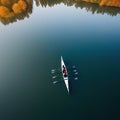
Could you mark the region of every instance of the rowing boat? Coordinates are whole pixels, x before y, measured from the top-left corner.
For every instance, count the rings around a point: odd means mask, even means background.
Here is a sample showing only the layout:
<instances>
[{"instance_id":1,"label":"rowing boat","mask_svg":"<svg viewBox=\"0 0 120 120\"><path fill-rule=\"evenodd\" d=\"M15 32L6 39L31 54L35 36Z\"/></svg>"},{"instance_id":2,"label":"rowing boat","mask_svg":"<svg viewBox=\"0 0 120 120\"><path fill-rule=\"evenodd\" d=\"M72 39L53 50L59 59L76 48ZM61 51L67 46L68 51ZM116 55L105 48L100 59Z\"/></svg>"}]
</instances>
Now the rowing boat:
<instances>
[{"instance_id":1,"label":"rowing boat","mask_svg":"<svg viewBox=\"0 0 120 120\"><path fill-rule=\"evenodd\" d=\"M62 57L61 55L61 70L65 84L68 92L69 94L69 82L67 69Z\"/></svg>"}]
</instances>

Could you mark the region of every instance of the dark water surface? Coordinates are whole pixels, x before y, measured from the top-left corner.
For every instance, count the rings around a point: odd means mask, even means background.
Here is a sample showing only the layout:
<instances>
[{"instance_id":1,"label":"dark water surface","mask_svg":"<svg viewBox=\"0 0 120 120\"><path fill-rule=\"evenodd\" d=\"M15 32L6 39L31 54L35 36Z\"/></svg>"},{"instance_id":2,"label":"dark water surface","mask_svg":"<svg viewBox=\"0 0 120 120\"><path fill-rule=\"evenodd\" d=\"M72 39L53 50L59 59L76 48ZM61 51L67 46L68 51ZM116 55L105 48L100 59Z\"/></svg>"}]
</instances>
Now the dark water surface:
<instances>
[{"instance_id":1,"label":"dark water surface","mask_svg":"<svg viewBox=\"0 0 120 120\"><path fill-rule=\"evenodd\" d=\"M73 6L67 6L63 4L57 4L57 5L50 7L33 6L33 11L29 18L6 25L6 26L0 23L0 120L111 120L119 120L120 108L120 15L113 16L106 14L99 14L88 11L84 9L78 9ZM63 82L55 85L52 82L50 70L54 68L60 67L60 58L61 54L63 56L65 61L71 64L75 64L79 71L79 81L71 81L71 94L72 95L68 96L65 86Z\"/></svg>"}]
</instances>

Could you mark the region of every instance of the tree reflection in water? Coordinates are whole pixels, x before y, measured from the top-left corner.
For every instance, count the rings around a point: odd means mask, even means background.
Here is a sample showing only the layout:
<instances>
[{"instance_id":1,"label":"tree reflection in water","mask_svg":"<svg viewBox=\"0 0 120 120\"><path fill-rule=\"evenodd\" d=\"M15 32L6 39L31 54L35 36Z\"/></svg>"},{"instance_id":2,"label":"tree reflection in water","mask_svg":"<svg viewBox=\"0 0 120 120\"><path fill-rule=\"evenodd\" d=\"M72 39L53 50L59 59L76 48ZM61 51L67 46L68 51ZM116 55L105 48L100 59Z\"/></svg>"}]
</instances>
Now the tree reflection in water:
<instances>
[{"instance_id":1,"label":"tree reflection in water","mask_svg":"<svg viewBox=\"0 0 120 120\"><path fill-rule=\"evenodd\" d=\"M16 22L17 20L21 20L25 18L30 16L28 15L32 13L33 5L33 1L35 1L36 6L38 6L40 5L44 7L49 6L49 7L53 6L57 4L63 3L64 5L71 6L75 6L77 8L83 9L84 7L87 11L91 11L93 14L96 13L104 14L105 13L112 16L115 16L120 13L120 0L0 0L0 21L5 25L9 24L10 23Z\"/></svg>"},{"instance_id":2,"label":"tree reflection in water","mask_svg":"<svg viewBox=\"0 0 120 120\"><path fill-rule=\"evenodd\" d=\"M120 7L120 0L81 0L87 2L96 3L100 5L101 6L107 6Z\"/></svg>"},{"instance_id":3,"label":"tree reflection in water","mask_svg":"<svg viewBox=\"0 0 120 120\"><path fill-rule=\"evenodd\" d=\"M18 20L24 19L25 17L29 17L29 14L33 12L32 11L33 1L31 0L0 0L0 20L4 25L15 22Z\"/></svg>"}]
</instances>

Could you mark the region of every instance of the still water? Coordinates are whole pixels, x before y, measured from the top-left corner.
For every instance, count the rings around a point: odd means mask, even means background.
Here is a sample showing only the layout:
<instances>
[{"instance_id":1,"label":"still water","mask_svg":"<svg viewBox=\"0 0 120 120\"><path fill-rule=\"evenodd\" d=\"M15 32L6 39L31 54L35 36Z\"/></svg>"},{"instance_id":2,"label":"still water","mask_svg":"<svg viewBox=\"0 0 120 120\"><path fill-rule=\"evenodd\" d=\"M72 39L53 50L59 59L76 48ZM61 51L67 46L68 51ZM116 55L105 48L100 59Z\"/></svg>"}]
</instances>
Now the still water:
<instances>
[{"instance_id":1,"label":"still water","mask_svg":"<svg viewBox=\"0 0 120 120\"><path fill-rule=\"evenodd\" d=\"M111 120L116 120L120 119L119 115L120 111L120 65L120 8L110 7L105 6L101 7L99 5L90 3L82 2L53 0L51 1L46 0L42 1L37 0L35 1L31 1L27 11L18 15L8 14L14 17L1 18L0 29L0 120ZM67 64L77 66L79 74L79 78L77 81L71 80L71 95L68 95L63 80L54 86L51 74L51 69L56 68L60 68L60 56L62 55Z\"/></svg>"}]
</instances>

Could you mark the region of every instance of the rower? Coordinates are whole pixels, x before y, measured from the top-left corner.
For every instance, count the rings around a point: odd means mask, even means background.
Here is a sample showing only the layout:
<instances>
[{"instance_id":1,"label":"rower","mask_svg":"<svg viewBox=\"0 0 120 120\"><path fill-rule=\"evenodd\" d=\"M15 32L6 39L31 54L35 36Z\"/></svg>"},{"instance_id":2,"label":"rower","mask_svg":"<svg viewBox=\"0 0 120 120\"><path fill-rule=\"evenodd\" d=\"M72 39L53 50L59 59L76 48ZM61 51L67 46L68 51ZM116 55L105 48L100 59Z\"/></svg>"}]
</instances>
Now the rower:
<instances>
[{"instance_id":1,"label":"rower","mask_svg":"<svg viewBox=\"0 0 120 120\"><path fill-rule=\"evenodd\" d=\"M67 77L67 72L65 66L63 64L63 73L64 77Z\"/></svg>"}]
</instances>

